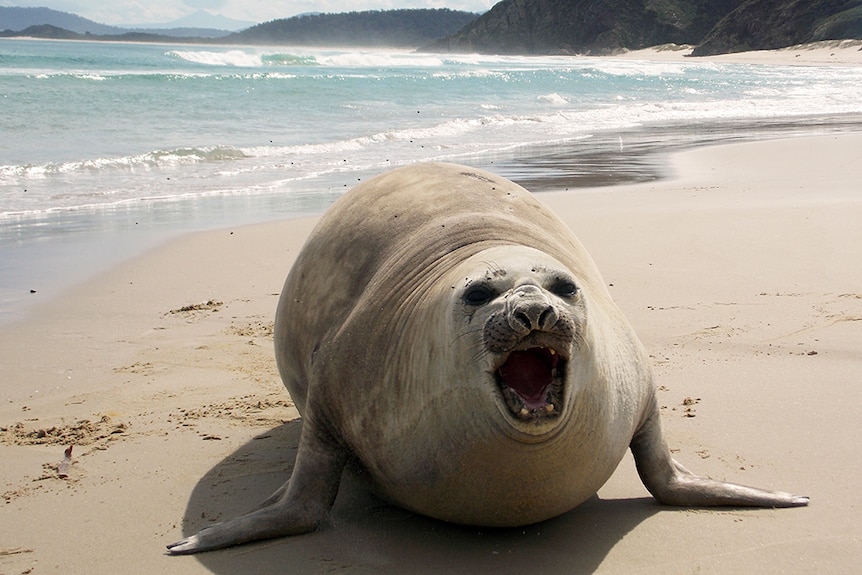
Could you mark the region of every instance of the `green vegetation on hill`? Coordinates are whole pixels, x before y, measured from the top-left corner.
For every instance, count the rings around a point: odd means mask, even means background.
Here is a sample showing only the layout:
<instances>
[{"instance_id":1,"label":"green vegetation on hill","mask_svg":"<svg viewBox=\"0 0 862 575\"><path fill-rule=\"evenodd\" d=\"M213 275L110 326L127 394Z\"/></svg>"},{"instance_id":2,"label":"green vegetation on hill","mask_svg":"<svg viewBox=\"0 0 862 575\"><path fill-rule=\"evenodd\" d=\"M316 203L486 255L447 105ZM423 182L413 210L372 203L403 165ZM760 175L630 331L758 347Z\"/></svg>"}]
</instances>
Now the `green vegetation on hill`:
<instances>
[{"instance_id":1,"label":"green vegetation on hill","mask_svg":"<svg viewBox=\"0 0 862 575\"><path fill-rule=\"evenodd\" d=\"M0 32L5 31L19 32L25 29L36 26L49 25L56 28L60 28L78 34L118 34L128 31L121 28L97 23L77 15L46 8L36 8L0 6Z\"/></svg>"},{"instance_id":2,"label":"green vegetation on hill","mask_svg":"<svg viewBox=\"0 0 862 575\"><path fill-rule=\"evenodd\" d=\"M264 43L329 46L369 46L416 47L454 33L476 18L476 14L446 9L399 10L355 12L335 14L311 14L266 22L231 35L225 40L230 42L259 44Z\"/></svg>"},{"instance_id":3,"label":"green vegetation on hill","mask_svg":"<svg viewBox=\"0 0 862 575\"><path fill-rule=\"evenodd\" d=\"M669 43L699 45L694 54L711 54L746 50L778 48L816 40L862 38L862 0L504 0L456 34L430 44L426 49L459 52L538 54L560 53L605 54Z\"/></svg>"},{"instance_id":4,"label":"green vegetation on hill","mask_svg":"<svg viewBox=\"0 0 862 575\"><path fill-rule=\"evenodd\" d=\"M788 0L784 1L768 0L748 0L724 18L706 35L693 52L694 55L706 55L753 50L776 49L798 44L816 41L855 38L862 38L862 0Z\"/></svg>"},{"instance_id":5,"label":"green vegetation on hill","mask_svg":"<svg viewBox=\"0 0 862 575\"><path fill-rule=\"evenodd\" d=\"M35 37L58 39L77 39L83 36L101 39L123 37L127 40L142 35L146 37L154 36L158 37L215 38L228 35L229 31L209 28L181 27L138 28L133 29L101 24L77 15L47 8L29 8L0 6L0 36L25 35Z\"/></svg>"},{"instance_id":6,"label":"green vegetation on hill","mask_svg":"<svg viewBox=\"0 0 862 575\"><path fill-rule=\"evenodd\" d=\"M695 44L694 56L783 47L821 40L862 38L862 0L503 0L483 15L444 9L370 11L333 14L310 14L270 21L220 38L204 37L204 29L190 29L185 39L164 30L130 30L100 25L70 14L44 9L0 8L0 36L30 36L53 38L163 42L208 42L212 43L421 48L427 51L523 54L606 54L664 44ZM12 23L22 24L25 15L31 27L8 29Z\"/></svg>"},{"instance_id":7,"label":"green vegetation on hill","mask_svg":"<svg viewBox=\"0 0 862 575\"><path fill-rule=\"evenodd\" d=\"M453 36L434 43L428 48L456 51L470 51L504 53L580 53L603 54L667 43L687 44L696 43L726 13L741 4L743 0L504 0Z\"/></svg>"},{"instance_id":8,"label":"green vegetation on hill","mask_svg":"<svg viewBox=\"0 0 862 575\"><path fill-rule=\"evenodd\" d=\"M415 48L442 37L453 34L476 18L477 14L446 9L430 9L371 11L334 14L310 14L266 22L235 33L217 38L200 34L205 30L191 29L187 37L180 37L168 30L134 30L103 26L76 16L46 9L26 13L35 19L15 21L19 25L31 21L27 28L6 29L0 20L0 36L26 36L57 39L114 40L152 42L193 42L227 44L270 44L293 45ZM53 22L69 23L70 29ZM5 10L14 10L0 7L0 15Z\"/></svg>"}]
</instances>

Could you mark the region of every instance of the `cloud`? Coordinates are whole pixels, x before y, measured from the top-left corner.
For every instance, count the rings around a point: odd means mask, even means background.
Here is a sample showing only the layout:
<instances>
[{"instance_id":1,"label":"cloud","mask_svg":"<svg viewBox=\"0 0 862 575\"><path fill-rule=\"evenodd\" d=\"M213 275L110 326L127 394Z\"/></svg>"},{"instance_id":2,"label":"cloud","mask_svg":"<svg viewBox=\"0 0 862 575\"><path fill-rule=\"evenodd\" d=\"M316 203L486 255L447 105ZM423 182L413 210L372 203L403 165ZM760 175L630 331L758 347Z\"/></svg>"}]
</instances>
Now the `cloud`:
<instances>
[{"instance_id":1,"label":"cloud","mask_svg":"<svg viewBox=\"0 0 862 575\"><path fill-rule=\"evenodd\" d=\"M207 10L209 11L222 9L226 4L226 0L183 0L183 3L188 6L197 9Z\"/></svg>"},{"instance_id":2,"label":"cloud","mask_svg":"<svg viewBox=\"0 0 862 575\"><path fill-rule=\"evenodd\" d=\"M123 0L111 2L95 2L90 0L80 2L89 6L88 13L77 12L81 15L99 22L118 25L137 25L149 23L167 22L181 17L188 12L172 3L161 0L142 2L134 0Z\"/></svg>"}]
</instances>

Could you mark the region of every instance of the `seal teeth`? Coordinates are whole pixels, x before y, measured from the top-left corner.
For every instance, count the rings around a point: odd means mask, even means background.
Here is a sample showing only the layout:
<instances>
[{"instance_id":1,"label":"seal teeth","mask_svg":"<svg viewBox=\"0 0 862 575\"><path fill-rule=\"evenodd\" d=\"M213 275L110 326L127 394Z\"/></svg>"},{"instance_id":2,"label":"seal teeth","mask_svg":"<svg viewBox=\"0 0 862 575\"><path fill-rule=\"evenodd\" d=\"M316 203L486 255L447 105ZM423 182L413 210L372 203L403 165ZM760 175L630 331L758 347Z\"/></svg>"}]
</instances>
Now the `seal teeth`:
<instances>
[{"instance_id":1,"label":"seal teeth","mask_svg":"<svg viewBox=\"0 0 862 575\"><path fill-rule=\"evenodd\" d=\"M563 412L562 406L563 380L566 363L560 352L549 348L531 348L514 352L518 354L513 361L511 355L493 374L504 401L515 418L525 422L533 420L539 421L561 416ZM536 383L536 379L541 383L547 383L542 390ZM542 363L543 356L546 362Z\"/></svg>"}]
</instances>

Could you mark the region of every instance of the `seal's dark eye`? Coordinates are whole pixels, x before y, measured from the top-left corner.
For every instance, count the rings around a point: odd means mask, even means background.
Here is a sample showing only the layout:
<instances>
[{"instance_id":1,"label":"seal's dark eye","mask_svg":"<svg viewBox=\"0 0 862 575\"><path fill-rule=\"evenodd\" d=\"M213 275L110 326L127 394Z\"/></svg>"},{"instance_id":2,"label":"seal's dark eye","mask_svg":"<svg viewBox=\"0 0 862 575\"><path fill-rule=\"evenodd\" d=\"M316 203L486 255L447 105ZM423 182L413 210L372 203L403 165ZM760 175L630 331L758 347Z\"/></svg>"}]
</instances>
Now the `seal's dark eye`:
<instances>
[{"instance_id":1,"label":"seal's dark eye","mask_svg":"<svg viewBox=\"0 0 862 575\"><path fill-rule=\"evenodd\" d=\"M465 304L472 306L481 306L491 301L496 295L494 290L488 284L476 284L467 288L462 297Z\"/></svg>"},{"instance_id":2,"label":"seal's dark eye","mask_svg":"<svg viewBox=\"0 0 862 575\"><path fill-rule=\"evenodd\" d=\"M571 280L564 278L557 278L552 284L549 291L560 297L567 298L571 298L575 296L578 290L576 284Z\"/></svg>"}]
</instances>

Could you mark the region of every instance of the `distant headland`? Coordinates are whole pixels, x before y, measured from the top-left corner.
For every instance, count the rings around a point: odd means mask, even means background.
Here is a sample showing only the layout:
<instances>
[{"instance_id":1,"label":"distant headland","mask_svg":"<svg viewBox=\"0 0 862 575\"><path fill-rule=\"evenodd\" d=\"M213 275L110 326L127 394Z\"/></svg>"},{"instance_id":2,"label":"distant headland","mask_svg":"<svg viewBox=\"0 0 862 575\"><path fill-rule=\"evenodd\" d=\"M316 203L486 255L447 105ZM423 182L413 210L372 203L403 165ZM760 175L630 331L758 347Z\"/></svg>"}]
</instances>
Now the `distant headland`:
<instances>
[{"instance_id":1,"label":"distant headland","mask_svg":"<svg viewBox=\"0 0 862 575\"><path fill-rule=\"evenodd\" d=\"M0 7L0 36L119 41L332 46L407 48L438 52L535 55L560 54L607 55L664 44L693 45L692 56L775 49L822 40L862 39L862 0L827 1L815 0L502 0L483 15L447 9L411 9L334 13L315 13L268 21L235 31L197 27L126 29L99 24L75 15L44 8Z\"/></svg>"}]
</instances>

